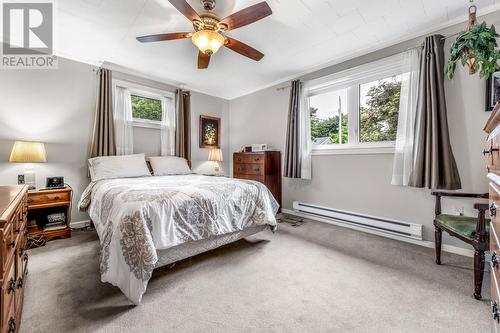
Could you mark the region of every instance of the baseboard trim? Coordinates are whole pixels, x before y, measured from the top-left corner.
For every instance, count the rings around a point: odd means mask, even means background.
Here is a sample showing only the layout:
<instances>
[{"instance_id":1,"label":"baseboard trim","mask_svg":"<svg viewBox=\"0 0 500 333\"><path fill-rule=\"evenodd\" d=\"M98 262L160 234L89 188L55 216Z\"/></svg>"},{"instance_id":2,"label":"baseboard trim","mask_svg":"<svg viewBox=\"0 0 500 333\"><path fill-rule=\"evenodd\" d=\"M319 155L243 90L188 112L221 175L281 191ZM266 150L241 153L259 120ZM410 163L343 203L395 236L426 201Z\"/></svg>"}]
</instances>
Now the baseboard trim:
<instances>
[{"instance_id":1,"label":"baseboard trim","mask_svg":"<svg viewBox=\"0 0 500 333\"><path fill-rule=\"evenodd\" d=\"M79 229L84 228L90 226L91 222L90 220L82 220L84 221L80 221L72 222L70 224L70 228L75 229Z\"/></svg>"},{"instance_id":2,"label":"baseboard trim","mask_svg":"<svg viewBox=\"0 0 500 333\"><path fill-rule=\"evenodd\" d=\"M373 230L357 227L353 225L348 225L344 223L338 223L332 220L326 219L320 217L314 216L304 213L300 213L293 210L287 209L280 209L283 213L308 219L316 221L330 224L348 228L363 232L380 236L409 243L418 245L429 248L435 248L435 244L431 241L421 240L412 239L384 233ZM442 251L456 254L468 257L474 257L474 251L472 250L459 247L451 245L443 244L442 247Z\"/></svg>"}]
</instances>

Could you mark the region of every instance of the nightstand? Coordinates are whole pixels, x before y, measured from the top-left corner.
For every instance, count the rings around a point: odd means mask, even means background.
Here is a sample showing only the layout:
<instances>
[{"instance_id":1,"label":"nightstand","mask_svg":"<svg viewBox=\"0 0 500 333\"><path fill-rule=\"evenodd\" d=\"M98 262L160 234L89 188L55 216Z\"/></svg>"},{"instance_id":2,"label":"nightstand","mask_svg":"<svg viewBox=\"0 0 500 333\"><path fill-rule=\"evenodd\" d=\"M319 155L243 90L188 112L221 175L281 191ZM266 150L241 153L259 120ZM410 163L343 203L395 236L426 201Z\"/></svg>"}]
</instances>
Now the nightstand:
<instances>
[{"instance_id":1,"label":"nightstand","mask_svg":"<svg viewBox=\"0 0 500 333\"><path fill-rule=\"evenodd\" d=\"M69 186L64 188L59 189L28 191L28 248L43 246L48 241L55 239L71 238L71 232L70 226L71 214L72 190ZM65 218L58 223L51 223L46 216L65 213Z\"/></svg>"}]
</instances>

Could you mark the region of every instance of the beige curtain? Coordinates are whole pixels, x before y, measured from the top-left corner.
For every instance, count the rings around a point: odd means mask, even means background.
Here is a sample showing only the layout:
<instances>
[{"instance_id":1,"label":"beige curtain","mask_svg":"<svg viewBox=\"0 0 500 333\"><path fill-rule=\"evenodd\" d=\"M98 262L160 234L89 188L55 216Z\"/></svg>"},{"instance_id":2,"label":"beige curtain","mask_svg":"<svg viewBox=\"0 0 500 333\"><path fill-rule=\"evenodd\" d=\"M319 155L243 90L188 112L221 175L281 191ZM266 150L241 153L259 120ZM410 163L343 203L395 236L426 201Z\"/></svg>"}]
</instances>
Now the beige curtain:
<instances>
[{"instance_id":1,"label":"beige curtain","mask_svg":"<svg viewBox=\"0 0 500 333\"><path fill-rule=\"evenodd\" d=\"M444 85L444 52L443 48L444 38L440 35L426 37L424 44L420 62L420 73L416 114L414 147L413 170L408 184L413 187L436 189L456 190L461 188L461 183L459 173L450 143Z\"/></svg>"},{"instance_id":2,"label":"beige curtain","mask_svg":"<svg viewBox=\"0 0 500 333\"><path fill-rule=\"evenodd\" d=\"M191 158L191 120L190 97L190 92L179 89L178 88L176 97L177 101L177 119L176 124L175 147L175 155L190 160Z\"/></svg>"},{"instance_id":3,"label":"beige curtain","mask_svg":"<svg viewBox=\"0 0 500 333\"><path fill-rule=\"evenodd\" d=\"M98 72L99 77L97 98L95 118L90 151L90 157L107 156L116 155L115 135L113 113L112 102L112 73L110 70L101 68Z\"/></svg>"}]
</instances>

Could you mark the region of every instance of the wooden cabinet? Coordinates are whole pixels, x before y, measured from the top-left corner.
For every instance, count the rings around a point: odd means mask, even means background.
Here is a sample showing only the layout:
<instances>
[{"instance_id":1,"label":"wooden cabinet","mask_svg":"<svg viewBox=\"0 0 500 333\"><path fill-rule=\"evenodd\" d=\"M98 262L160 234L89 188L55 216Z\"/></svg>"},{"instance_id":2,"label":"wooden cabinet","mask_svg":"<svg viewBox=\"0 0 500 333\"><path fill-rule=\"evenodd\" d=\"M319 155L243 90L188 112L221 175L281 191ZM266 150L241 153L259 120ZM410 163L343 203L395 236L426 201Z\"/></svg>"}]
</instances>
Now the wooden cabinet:
<instances>
[{"instance_id":1,"label":"wooden cabinet","mask_svg":"<svg viewBox=\"0 0 500 333\"><path fill-rule=\"evenodd\" d=\"M27 196L28 186L0 186L0 254L1 258L0 262L1 272L0 309L1 315L0 319L1 333L13 333L18 332L22 313L24 290L24 284L27 271L28 255L26 249L27 221Z\"/></svg>"},{"instance_id":2,"label":"wooden cabinet","mask_svg":"<svg viewBox=\"0 0 500 333\"><path fill-rule=\"evenodd\" d=\"M43 218L49 213L58 212L64 212L66 217L65 227L54 230L42 229L37 226L29 226L28 231L28 235L29 249L43 244L47 241L58 238L58 239L69 238L71 237L71 230L69 226L71 214L72 190L69 186L61 189L48 190L32 191L28 191L28 205L29 217L30 219Z\"/></svg>"},{"instance_id":3,"label":"wooden cabinet","mask_svg":"<svg viewBox=\"0 0 500 333\"><path fill-rule=\"evenodd\" d=\"M281 207L281 155L279 151L264 151L262 152L254 152L250 153L246 152L234 153L233 158L233 177L241 179L256 180L266 185L273 195Z\"/></svg>"}]
</instances>

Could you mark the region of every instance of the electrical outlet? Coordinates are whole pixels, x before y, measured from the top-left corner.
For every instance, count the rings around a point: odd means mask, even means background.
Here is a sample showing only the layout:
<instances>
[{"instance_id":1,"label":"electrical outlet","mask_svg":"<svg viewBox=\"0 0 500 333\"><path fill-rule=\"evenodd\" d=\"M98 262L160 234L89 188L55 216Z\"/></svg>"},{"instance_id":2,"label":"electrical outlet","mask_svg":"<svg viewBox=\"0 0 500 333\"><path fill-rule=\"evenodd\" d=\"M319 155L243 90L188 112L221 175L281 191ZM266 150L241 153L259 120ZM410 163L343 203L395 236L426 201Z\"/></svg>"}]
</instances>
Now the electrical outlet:
<instances>
[{"instance_id":1,"label":"electrical outlet","mask_svg":"<svg viewBox=\"0 0 500 333\"><path fill-rule=\"evenodd\" d=\"M456 215L460 216L464 216L464 213L465 207L461 206L462 207L455 207L455 209Z\"/></svg>"}]
</instances>

